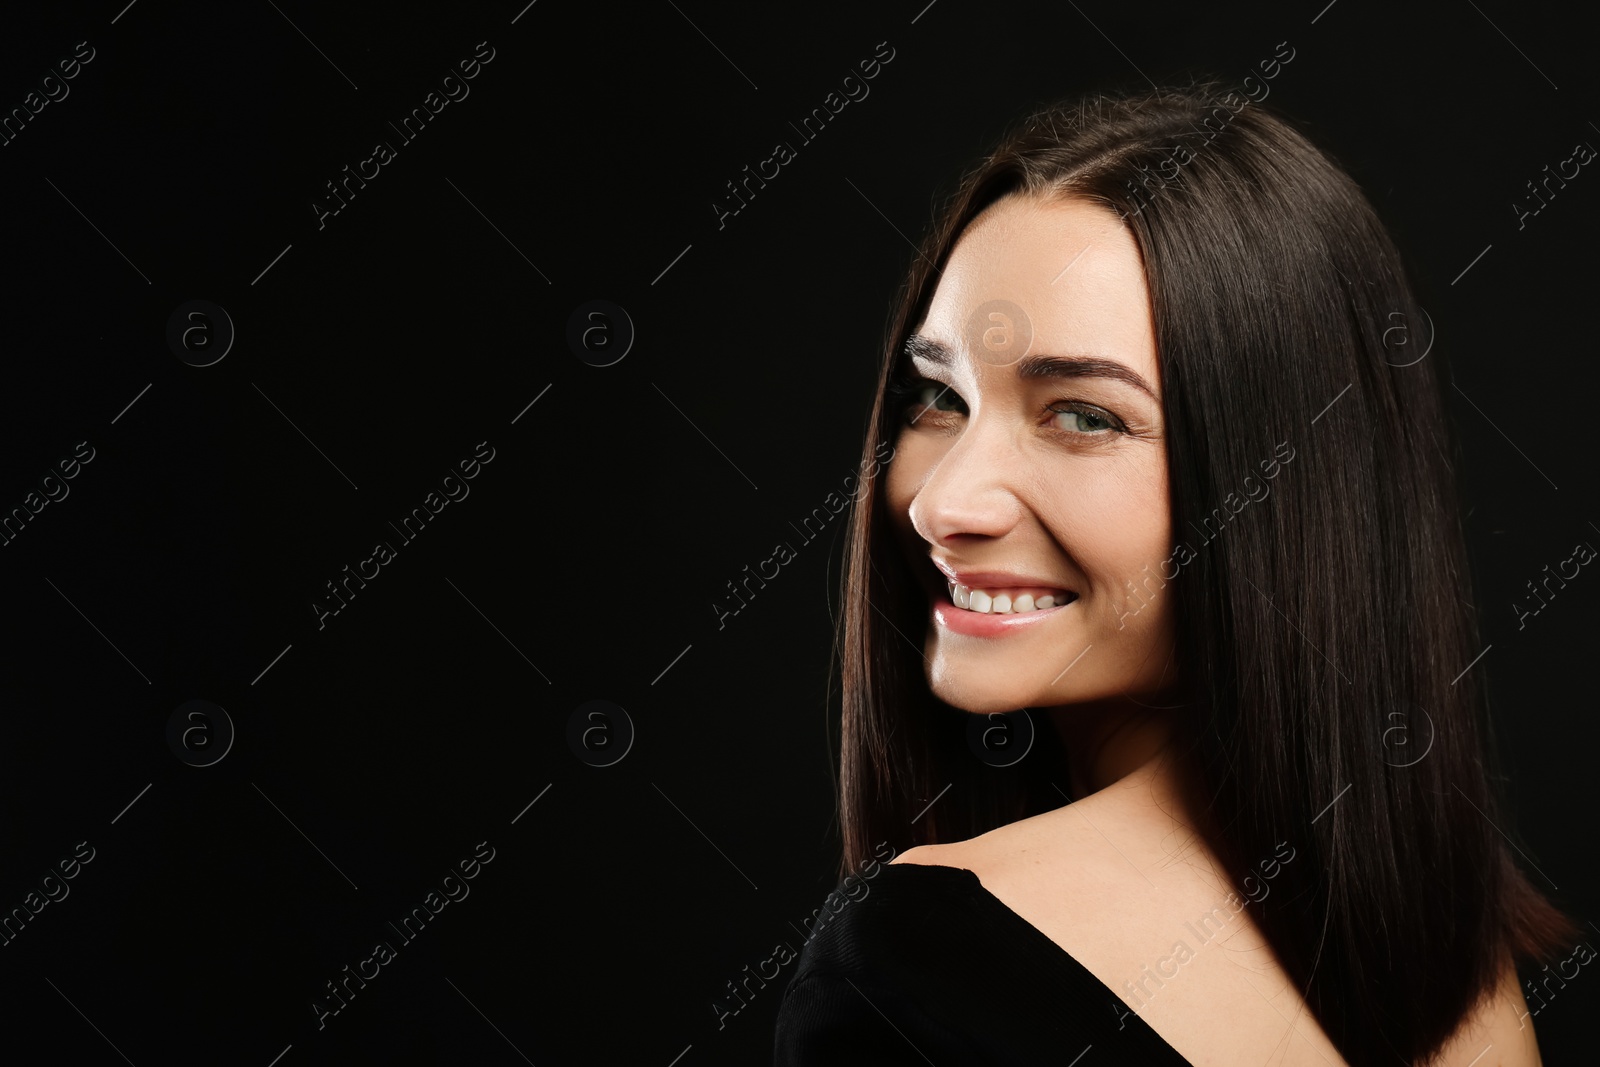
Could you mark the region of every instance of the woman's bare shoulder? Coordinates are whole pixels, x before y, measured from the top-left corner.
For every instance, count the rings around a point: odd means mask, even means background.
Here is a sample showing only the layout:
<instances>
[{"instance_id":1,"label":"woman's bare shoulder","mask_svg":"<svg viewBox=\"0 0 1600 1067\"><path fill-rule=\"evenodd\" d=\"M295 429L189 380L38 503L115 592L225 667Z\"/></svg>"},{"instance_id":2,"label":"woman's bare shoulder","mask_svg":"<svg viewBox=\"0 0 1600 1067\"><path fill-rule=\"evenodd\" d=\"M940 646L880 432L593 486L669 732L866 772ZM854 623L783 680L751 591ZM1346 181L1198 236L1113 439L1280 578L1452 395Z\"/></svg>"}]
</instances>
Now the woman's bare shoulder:
<instances>
[{"instance_id":1,"label":"woman's bare shoulder","mask_svg":"<svg viewBox=\"0 0 1600 1067\"><path fill-rule=\"evenodd\" d=\"M1034 865L1048 860L1054 863L1070 863L1073 857L1070 829L1065 834L1055 813L1046 813L1001 826L975 837L959 841L918 845L897 854L889 863L958 867L975 872L986 886L992 886L1011 875L1018 864Z\"/></svg>"},{"instance_id":2,"label":"woman's bare shoulder","mask_svg":"<svg viewBox=\"0 0 1600 1067\"><path fill-rule=\"evenodd\" d=\"M969 844L965 841L955 843L929 844L919 845L898 853L888 862L892 864L910 864L944 866L965 867L967 862L964 858L959 846Z\"/></svg>"},{"instance_id":3,"label":"woman's bare shoulder","mask_svg":"<svg viewBox=\"0 0 1600 1067\"><path fill-rule=\"evenodd\" d=\"M1245 915L1212 900L1211 879L1200 875L1204 860L1175 862L1174 838L1118 819L1116 810L1102 807L1095 811L1062 809L1013 823L964 841L917 846L898 854L889 862L957 867L975 871L984 887L1083 963L1183 1053L1201 1056L1244 1052L1232 1039L1251 1029L1259 1033L1243 1044L1276 1049L1275 1063L1339 1063L1337 1054L1276 965L1264 938ZM1542 1067L1533 1026L1514 968L1508 965L1496 990L1466 1018L1429 1067ZM1234 1003L1236 1009L1228 1036L1213 1026L1217 996ZM1205 976L1179 980L1180 971ZM1225 951L1207 948L1214 939Z\"/></svg>"},{"instance_id":4,"label":"woman's bare shoulder","mask_svg":"<svg viewBox=\"0 0 1600 1067\"><path fill-rule=\"evenodd\" d=\"M1108 791L1002 825L966 840L916 846L898 854L891 862L960 867L975 871L987 887L1007 886L1020 893L1035 884L1052 887L1057 900L1061 889L1084 884L1083 876L1090 873L1099 898L1110 883L1134 882L1145 888L1153 888L1142 871L1210 870L1203 845L1192 831L1132 791Z\"/></svg>"}]
</instances>

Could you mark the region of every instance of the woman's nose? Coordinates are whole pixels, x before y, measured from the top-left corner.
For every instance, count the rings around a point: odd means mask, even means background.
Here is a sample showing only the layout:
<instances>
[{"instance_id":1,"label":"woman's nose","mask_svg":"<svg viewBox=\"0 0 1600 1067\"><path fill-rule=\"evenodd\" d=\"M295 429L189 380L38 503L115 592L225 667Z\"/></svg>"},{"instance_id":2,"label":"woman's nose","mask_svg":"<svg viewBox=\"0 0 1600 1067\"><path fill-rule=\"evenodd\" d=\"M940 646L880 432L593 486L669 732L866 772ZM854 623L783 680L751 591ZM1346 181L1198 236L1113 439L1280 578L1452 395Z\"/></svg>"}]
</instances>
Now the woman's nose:
<instances>
[{"instance_id":1,"label":"woman's nose","mask_svg":"<svg viewBox=\"0 0 1600 1067\"><path fill-rule=\"evenodd\" d=\"M953 444L938 458L910 505L912 527L930 544L946 544L952 538L964 534L999 538L1014 528L1020 519L1024 508L1014 489L1018 474L1014 440L1002 424L970 419Z\"/></svg>"}]
</instances>

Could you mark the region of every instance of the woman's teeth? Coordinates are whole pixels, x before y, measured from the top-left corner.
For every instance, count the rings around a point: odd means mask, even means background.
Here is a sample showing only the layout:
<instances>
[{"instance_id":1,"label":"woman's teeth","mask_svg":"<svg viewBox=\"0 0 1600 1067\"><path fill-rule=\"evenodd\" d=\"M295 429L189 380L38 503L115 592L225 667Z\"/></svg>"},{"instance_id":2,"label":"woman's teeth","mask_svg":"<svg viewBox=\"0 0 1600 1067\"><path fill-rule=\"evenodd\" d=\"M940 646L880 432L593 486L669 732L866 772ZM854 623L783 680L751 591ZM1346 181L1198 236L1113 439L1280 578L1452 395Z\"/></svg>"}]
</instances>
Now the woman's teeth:
<instances>
[{"instance_id":1,"label":"woman's teeth","mask_svg":"<svg viewBox=\"0 0 1600 1067\"><path fill-rule=\"evenodd\" d=\"M999 614L1010 613L1022 613L1049 608L1067 603L1072 595L1061 590L1027 589L999 589L995 590L973 589L963 585L946 582L951 600L957 607L981 613Z\"/></svg>"}]
</instances>

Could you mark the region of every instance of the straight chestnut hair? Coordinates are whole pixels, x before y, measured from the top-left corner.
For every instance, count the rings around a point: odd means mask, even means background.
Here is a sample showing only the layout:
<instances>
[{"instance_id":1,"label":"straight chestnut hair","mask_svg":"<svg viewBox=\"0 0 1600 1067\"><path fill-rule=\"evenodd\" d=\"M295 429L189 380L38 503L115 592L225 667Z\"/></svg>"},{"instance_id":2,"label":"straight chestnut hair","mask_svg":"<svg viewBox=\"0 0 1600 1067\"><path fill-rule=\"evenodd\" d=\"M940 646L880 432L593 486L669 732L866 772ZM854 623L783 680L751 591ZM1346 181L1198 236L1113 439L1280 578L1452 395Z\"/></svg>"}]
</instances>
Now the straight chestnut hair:
<instances>
[{"instance_id":1,"label":"straight chestnut hair","mask_svg":"<svg viewBox=\"0 0 1600 1067\"><path fill-rule=\"evenodd\" d=\"M961 181L912 264L889 328L863 456L894 440L899 422L884 393L958 238L982 210L1008 193L1096 202L1122 217L1142 254L1160 364L1172 528L1195 555L1156 595L1173 597L1181 703L1173 710L1181 769L1194 784L1201 831L1238 887L1284 842L1296 850L1252 914L1325 1032L1351 1064L1414 1063L1434 1055L1473 1007L1493 994L1508 961L1551 960L1577 936L1576 926L1531 885L1508 849L1481 667L1467 669L1481 650L1453 472L1456 446L1447 420L1440 353L1418 359L1428 327L1388 233L1352 178L1282 119L1257 104L1211 85L1126 95L1093 94L1044 108L1024 119ZM1053 730L1041 730L1026 758L1006 769L978 760L966 742L971 715L933 697L922 673L927 600L891 533L879 474L850 517L838 635L842 690L839 784L844 876L870 860L873 842L906 846L963 840L1061 804L1065 754ZM1240 508L1241 484L1286 441L1295 450L1268 500Z\"/></svg>"}]
</instances>

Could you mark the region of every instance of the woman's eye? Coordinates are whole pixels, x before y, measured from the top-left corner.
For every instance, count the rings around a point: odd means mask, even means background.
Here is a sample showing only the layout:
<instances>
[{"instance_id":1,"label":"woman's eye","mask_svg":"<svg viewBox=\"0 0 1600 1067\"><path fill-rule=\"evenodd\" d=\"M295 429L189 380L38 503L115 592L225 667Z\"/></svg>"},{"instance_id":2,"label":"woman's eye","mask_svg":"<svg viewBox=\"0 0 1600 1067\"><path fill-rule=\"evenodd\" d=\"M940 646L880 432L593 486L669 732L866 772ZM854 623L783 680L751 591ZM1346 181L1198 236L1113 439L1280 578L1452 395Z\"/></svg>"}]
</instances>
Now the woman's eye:
<instances>
[{"instance_id":1,"label":"woman's eye","mask_svg":"<svg viewBox=\"0 0 1600 1067\"><path fill-rule=\"evenodd\" d=\"M887 388L891 401L902 412L901 419L913 426L926 417L930 424L937 421L936 416L946 414L967 415L967 405L951 385L931 379L908 375L891 380ZM1079 401L1059 401L1046 407L1054 429L1065 435L1079 437L1108 437L1120 433L1127 433L1127 429L1118 417L1105 409Z\"/></svg>"},{"instance_id":2,"label":"woman's eye","mask_svg":"<svg viewBox=\"0 0 1600 1067\"><path fill-rule=\"evenodd\" d=\"M949 386L932 380L921 383L911 399L918 410L932 410L946 412L960 411L963 406L959 398Z\"/></svg>"},{"instance_id":3,"label":"woman's eye","mask_svg":"<svg viewBox=\"0 0 1600 1067\"><path fill-rule=\"evenodd\" d=\"M1050 408L1057 416L1057 426L1067 432L1088 435L1098 435L1122 429L1121 424L1107 412L1086 405L1062 409Z\"/></svg>"},{"instance_id":4,"label":"woman's eye","mask_svg":"<svg viewBox=\"0 0 1600 1067\"><path fill-rule=\"evenodd\" d=\"M965 405L949 385L930 379L910 375L891 380L888 387L888 394L891 405L901 412L906 422L914 425L921 419L934 413L964 413Z\"/></svg>"}]
</instances>

